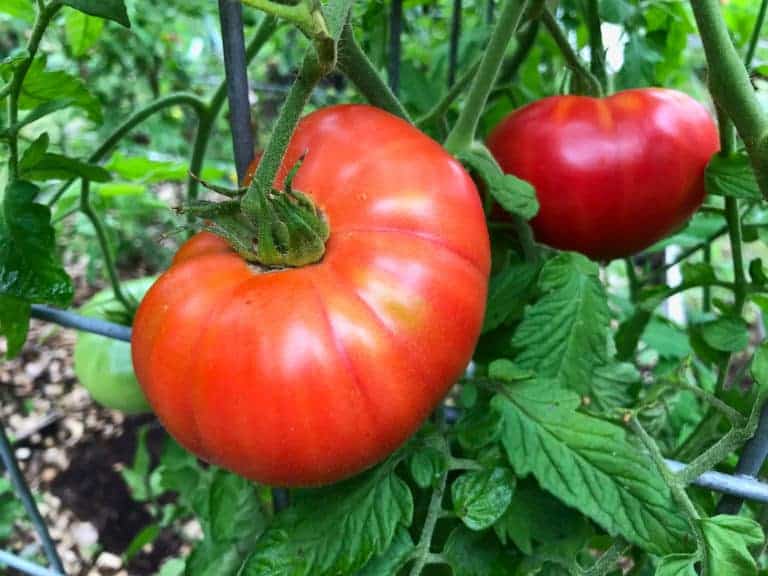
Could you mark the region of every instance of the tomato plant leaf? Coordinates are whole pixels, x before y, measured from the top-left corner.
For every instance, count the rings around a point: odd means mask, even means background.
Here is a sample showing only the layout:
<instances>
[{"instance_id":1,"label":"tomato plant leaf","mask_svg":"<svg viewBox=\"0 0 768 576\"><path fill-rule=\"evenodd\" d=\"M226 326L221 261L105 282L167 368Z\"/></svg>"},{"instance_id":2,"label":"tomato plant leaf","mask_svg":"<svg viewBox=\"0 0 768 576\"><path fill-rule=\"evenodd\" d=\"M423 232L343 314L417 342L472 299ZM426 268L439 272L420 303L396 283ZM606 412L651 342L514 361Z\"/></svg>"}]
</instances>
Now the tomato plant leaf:
<instances>
[{"instance_id":1,"label":"tomato plant leaf","mask_svg":"<svg viewBox=\"0 0 768 576\"><path fill-rule=\"evenodd\" d=\"M737 352L745 349L749 342L749 330L747 324L741 318L733 316L724 316L700 325L701 335L705 343L716 350L727 352Z\"/></svg>"},{"instance_id":2,"label":"tomato plant leaf","mask_svg":"<svg viewBox=\"0 0 768 576\"><path fill-rule=\"evenodd\" d=\"M55 249L54 230L50 223L50 208L34 202L39 190L34 184L21 180L13 181L6 189L0 215L0 295L10 296L29 302L48 303L64 307L68 306L73 296L73 287L69 277L56 258Z\"/></svg>"},{"instance_id":3,"label":"tomato plant leaf","mask_svg":"<svg viewBox=\"0 0 768 576\"><path fill-rule=\"evenodd\" d=\"M492 406L503 415L502 444L518 477L533 474L543 488L588 516L612 535L621 534L628 540L655 554L662 554L684 550L688 531L687 523L676 507L669 489L649 458L630 442L624 429L607 421L576 411L580 401L577 394L559 388L552 382L541 380L507 386L504 393L493 398Z\"/></svg>"},{"instance_id":4,"label":"tomato plant leaf","mask_svg":"<svg viewBox=\"0 0 768 576\"><path fill-rule=\"evenodd\" d=\"M533 480L523 480L519 485L506 512L493 526L495 532L502 543L513 542L524 554L557 559L565 562L576 557L579 551L585 548L593 534L593 530L588 519L577 511L564 505L554 497L540 489Z\"/></svg>"},{"instance_id":5,"label":"tomato plant leaf","mask_svg":"<svg viewBox=\"0 0 768 576\"><path fill-rule=\"evenodd\" d=\"M512 346L519 351L514 359L521 367L535 370L539 376L558 379L566 386L583 394L590 394L590 383L593 367L605 364L609 356L608 345L610 316L605 291L598 277L598 266L583 256L575 253L563 253L548 261L543 267L538 280L538 286L544 295L525 311L523 318L512 339Z\"/></svg>"},{"instance_id":6,"label":"tomato plant leaf","mask_svg":"<svg viewBox=\"0 0 768 576\"><path fill-rule=\"evenodd\" d=\"M486 309L482 332L488 332L498 327L522 308L526 300L525 296L531 288L539 270L538 266L527 263L516 263L505 268L490 279Z\"/></svg>"},{"instance_id":7,"label":"tomato plant leaf","mask_svg":"<svg viewBox=\"0 0 768 576\"><path fill-rule=\"evenodd\" d=\"M27 0L4 0L0 5L0 13L4 13L9 15L12 17L21 19L31 23L35 18L35 10L32 3Z\"/></svg>"},{"instance_id":8,"label":"tomato plant leaf","mask_svg":"<svg viewBox=\"0 0 768 576\"><path fill-rule=\"evenodd\" d=\"M49 145L49 137L47 133L43 133L26 148L19 162L18 168L21 173L30 169L40 162L47 150Z\"/></svg>"},{"instance_id":9,"label":"tomato plant leaf","mask_svg":"<svg viewBox=\"0 0 768 576\"><path fill-rule=\"evenodd\" d=\"M745 152L739 152L726 157L718 155L713 156L706 168L705 175L705 184L708 194L738 198L758 200L762 198L751 164Z\"/></svg>"},{"instance_id":10,"label":"tomato plant leaf","mask_svg":"<svg viewBox=\"0 0 768 576\"><path fill-rule=\"evenodd\" d=\"M510 503L515 490L516 478L509 469L497 467L492 469L476 470L467 472L458 477L452 484L451 491L454 510L465 525L472 530L482 530L493 525L506 510Z\"/></svg>"},{"instance_id":11,"label":"tomato plant leaf","mask_svg":"<svg viewBox=\"0 0 768 576\"><path fill-rule=\"evenodd\" d=\"M408 462L411 475L418 486L425 489L436 484L448 466L446 455L446 451L443 445L445 440L439 435L435 433L423 436L424 444L414 448L413 452L410 456Z\"/></svg>"},{"instance_id":12,"label":"tomato plant leaf","mask_svg":"<svg viewBox=\"0 0 768 576\"><path fill-rule=\"evenodd\" d=\"M26 61L29 56L29 52L25 49L16 50L6 57L0 60L0 78L4 78L6 79L10 78L10 74L16 70L20 65ZM23 2L28 5L25 0L20 0ZM4 8L0 8L1 13Z\"/></svg>"},{"instance_id":13,"label":"tomato plant leaf","mask_svg":"<svg viewBox=\"0 0 768 576\"><path fill-rule=\"evenodd\" d=\"M27 168L20 174L26 179L39 181L54 180L67 180L71 178L79 177L96 182L105 182L111 179L110 173L100 166L84 162L80 160L59 154L45 152L33 166Z\"/></svg>"},{"instance_id":14,"label":"tomato plant leaf","mask_svg":"<svg viewBox=\"0 0 768 576\"><path fill-rule=\"evenodd\" d=\"M764 536L761 526L755 521L744 517L725 515L720 515L714 517L700 520L706 542L707 550L707 562L710 574L727 574L731 576L757 576L757 568L754 558L747 547L762 544Z\"/></svg>"},{"instance_id":15,"label":"tomato plant leaf","mask_svg":"<svg viewBox=\"0 0 768 576\"><path fill-rule=\"evenodd\" d=\"M356 574L356 576L391 576L396 573L408 562L415 547L411 537L407 529L399 527L391 544L382 554L373 558L360 570Z\"/></svg>"},{"instance_id":16,"label":"tomato plant leaf","mask_svg":"<svg viewBox=\"0 0 768 576\"><path fill-rule=\"evenodd\" d=\"M474 532L460 525L451 532L445 545L443 555L453 570L454 576L504 576L515 573L514 568L515 553L502 548L492 531Z\"/></svg>"},{"instance_id":17,"label":"tomato plant leaf","mask_svg":"<svg viewBox=\"0 0 768 576\"><path fill-rule=\"evenodd\" d=\"M63 4L67 5L77 10L89 15L105 19L112 20L130 29L130 23L126 8L123 0L62 0Z\"/></svg>"},{"instance_id":18,"label":"tomato plant leaf","mask_svg":"<svg viewBox=\"0 0 768 576\"><path fill-rule=\"evenodd\" d=\"M629 406L633 399L632 389L640 385L641 375L633 363L610 363L595 368L591 381L591 388L593 392L591 399L602 411L607 412Z\"/></svg>"},{"instance_id":19,"label":"tomato plant leaf","mask_svg":"<svg viewBox=\"0 0 768 576\"><path fill-rule=\"evenodd\" d=\"M43 55L35 58L24 80L19 101L19 108L27 110L31 110L44 103L54 100L70 99L73 105L78 107L85 111L89 119L100 124L102 117L101 105L94 95L90 92L82 80L61 70L46 70L46 59Z\"/></svg>"},{"instance_id":20,"label":"tomato plant leaf","mask_svg":"<svg viewBox=\"0 0 768 576\"><path fill-rule=\"evenodd\" d=\"M259 541L243 567L242 574L249 576L319 576L353 572L361 567L371 558L384 552L390 545L399 527L410 525L413 513L413 498L407 485L393 472L400 456L394 456L375 469L355 479L325 488L295 494L295 505L281 513Z\"/></svg>"},{"instance_id":21,"label":"tomato plant leaf","mask_svg":"<svg viewBox=\"0 0 768 576\"><path fill-rule=\"evenodd\" d=\"M27 337L30 315L30 306L28 302L11 296L0 295L0 336L5 336L7 345L6 357L11 358L15 357L20 351Z\"/></svg>"},{"instance_id":22,"label":"tomato plant leaf","mask_svg":"<svg viewBox=\"0 0 768 576\"><path fill-rule=\"evenodd\" d=\"M75 57L81 57L87 53L99 39L104 25L104 19L89 15L83 12L75 10L67 11L64 25L66 41Z\"/></svg>"},{"instance_id":23,"label":"tomato plant leaf","mask_svg":"<svg viewBox=\"0 0 768 576\"><path fill-rule=\"evenodd\" d=\"M662 558L658 564L654 576L697 576L697 572L695 567L698 557L694 554L672 554Z\"/></svg>"},{"instance_id":24,"label":"tomato plant leaf","mask_svg":"<svg viewBox=\"0 0 768 576\"><path fill-rule=\"evenodd\" d=\"M474 148L459 154L458 158L468 168L471 173L481 180L488 191L504 210L511 214L515 214L526 220L533 218L538 211L539 206L533 186L527 182L510 174L504 174L498 164L485 148Z\"/></svg>"}]
</instances>

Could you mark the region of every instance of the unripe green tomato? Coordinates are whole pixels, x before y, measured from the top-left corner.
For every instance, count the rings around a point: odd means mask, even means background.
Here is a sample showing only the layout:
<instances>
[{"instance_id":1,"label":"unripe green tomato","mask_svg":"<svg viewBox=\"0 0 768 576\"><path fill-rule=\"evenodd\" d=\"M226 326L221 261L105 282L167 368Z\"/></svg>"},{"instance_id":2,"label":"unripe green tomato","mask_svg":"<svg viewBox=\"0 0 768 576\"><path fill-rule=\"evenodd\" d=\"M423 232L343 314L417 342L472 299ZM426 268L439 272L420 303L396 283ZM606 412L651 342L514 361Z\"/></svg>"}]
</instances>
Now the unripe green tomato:
<instances>
[{"instance_id":1,"label":"unripe green tomato","mask_svg":"<svg viewBox=\"0 0 768 576\"><path fill-rule=\"evenodd\" d=\"M74 351L74 371L79 380L95 401L107 408L118 410L131 414L147 412L151 410L134 374L129 343L86 332L79 332ZM79 313L85 316L112 321L116 321L115 316L125 313L124 306L115 298L111 289L106 289L96 294L80 308ZM122 291L128 296L140 302L146 292L155 281L157 277L147 277L121 283Z\"/></svg>"}]
</instances>

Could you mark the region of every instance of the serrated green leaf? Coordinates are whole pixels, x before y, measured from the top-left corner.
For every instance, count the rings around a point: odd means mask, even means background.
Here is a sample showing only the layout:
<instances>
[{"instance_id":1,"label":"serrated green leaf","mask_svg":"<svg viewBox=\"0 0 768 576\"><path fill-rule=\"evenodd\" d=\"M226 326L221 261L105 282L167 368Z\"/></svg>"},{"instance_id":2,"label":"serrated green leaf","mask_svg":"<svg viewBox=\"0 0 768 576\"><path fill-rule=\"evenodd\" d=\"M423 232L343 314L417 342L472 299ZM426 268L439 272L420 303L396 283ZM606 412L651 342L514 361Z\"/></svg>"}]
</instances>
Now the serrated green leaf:
<instances>
[{"instance_id":1,"label":"serrated green leaf","mask_svg":"<svg viewBox=\"0 0 768 576\"><path fill-rule=\"evenodd\" d=\"M399 458L393 456L387 462L360 477L323 489L309 491L290 508L281 513L259 541L242 570L243 576L320 576L351 573L363 566L369 559L384 552L390 545L399 527L411 525L413 511L413 500L409 488L393 471Z\"/></svg>"},{"instance_id":2,"label":"serrated green leaf","mask_svg":"<svg viewBox=\"0 0 768 576\"><path fill-rule=\"evenodd\" d=\"M249 533L255 536L262 533L266 527L267 521L258 494L256 486L251 482L241 477L223 470L216 470L213 476L209 492L208 522L209 530L206 536L215 541L235 541L241 539L243 535Z\"/></svg>"},{"instance_id":3,"label":"serrated green leaf","mask_svg":"<svg viewBox=\"0 0 768 576\"><path fill-rule=\"evenodd\" d=\"M748 157L743 151L727 157L716 155L712 157L706 169L705 176L705 185L708 194L726 196L734 198L761 200L762 197Z\"/></svg>"},{"instance_id":4,"label":"serrated green leaf","mask_svg":"<svg viewBox=\"0 0 768 576\"><path fill-rule=\"evenodd\" d=\"M745 321L739 317L727 316L723 316L701 325L701 335L705 343L716 350L727 352L737 352L745 349L749 342L749 329Z\"/></svg>"},{"instance_id":5,"label":"serrated green leaf","mask_svg":"<svg viewBox=\"0 0 768 576\"><path fill-rule=\"evenodd\" d=\"M454 481L451 491L454 510L465 525L472 530L482 530L491 526L504 514L512 499L516 483L516 479L510 470L498 467L491 469L469 471L463 474Z\"/></svg>"},{"instance_id":6,"label":"serrated green leaf","mask_svg":"<svg viewBox=\"0 0 768 576\"><path fill-rule=\"evenodd\" d=\"M26 340L28 331L30 315L30 306L28 302L10 296L0 295L0 336L6 337L6 358L14 358L21 351L22 347Z\"/></svg>"},{"instance_id":7,"label":"serrated green leaf","mask_svg":"<svg viewBox=\"0 0 768 576\"><path fill-rule=\"evenodd\" d=\"M73 287L69 277L56 258L54 231L50 223L50 208L34 202L39 190L33 183L18 180L11 183L5 191L0 218L0 294L35 303L48 303L63 307L68 306L73 296Z\"/></svg>"},{"instance_id":8,"label":"serrated green leaf","mask_svg":"<svg viewBox=\"0 0 768 576\"><path fill-rule=\"evenodd\" d=\"M525 296L530 289L538 272L538 266L528 263L517 263L507 267L490 279L486 309L482 332L485 333L498 327L517 310L525 304Z\"/></svg>"},{"instance_id":9,"label":"serrated green leaf","mask_svg":"<svg viewBox=\"0 0 768 576\"><path fill-rule=\"evenodd\" d=\"M686 333L673 323L660 318L655 317L648 324L643 334L642 339L646 344L658 352L663 357L674 359L681 359L689 356L692 352Z\"/></svg>"},{"instance_id":10,"label":"serrated green leaf","mask_svg":"<svg viewBox=\"0 0 768 576\"><path fill-rule=\"evenodd\" d=\"M19 103L20 109L31 110L48 101L70 99L73 105L83 109L91 120L98 123L102 120L101 106L99 102L88 89L81 79L60 70L46 70L46 60L44 56L38 56L33 62L23 82Z\"/></svg>"},{"instance_id":11,"label":"serrated green leaf","mask_svg":"<svg viewBox=\"0 0 768 576\"><path fill-rule=\"evenodd\" d=\"M75 9L67 12L65 19L65 34L66 40L72 52L73 56L78 57L85 55L98 40L101 34L104 24L104 19L89 15Z\"/></svg>"},{"instance_id":12,"label":"serrated green leaf","mask_svg":"<svg viewBox=\"0 0 768 576\"><path fill-rule=\"evenodd\" d=\"M760 345L755 351L750 368L750 372L760 389L768 390L768 342L764 341Z\"/></svg>"},{"instance_id":13,"label":"serrated green leaf","mask_svg":"<svg viewBox=\"0 0 768 576\"><path fill-rule=\"evenodd\" d=\"M611 363L595 368L591 382L591 388L592 392L591 399L597 407L605 412L609 412L621 408L628 407L632 402L633 398L632 389L637 387L641 379L641 375L634 365L629 363Z\"/></svg>"},{"instance_id":14,"label":"serrated green leaf","mask_svg":"<svg viewBox=\"0 0 768 576\"><path fill-rule=\"evenodd\" d=\"M475 410L465 412L461 418L456 424L455 429L459 443L466 450L477 450L494 442L497 440L501 430L501 421L500 417L496 412L487 410L484 406Z\"/></svg>"},{"instance_id":15,"label":"serrated green leaf","mask_svg":"<svg viewBox=\"0 0 768 576\"><path fill-rule=\"evenodd\" d=\"M616 349L616 355L617 359L624 361L632 359L637 348L637 346L653 314L642 307L638 307L629 318L621 322L614 337L614 342Z\"/></svg>"},{"instance_id":16,"label":"serrated green leaf","mask_svg":"<svg viewBox=\"0 0 768 576\"><path fill-rule=\"evenodd\" d=\"M501 547L491 531L479 532L473 532L460 525L451 532L445 545L443 555L453 570L453 576L507 576L514 573L515 556L512 552Z\"/></svg>"},{"instance_id":17,"label":"serrated green leaf","mask_svg":"<svg viewBox=\"0 0 768 576\"><path fill-rule=\"evenodd\" d=\"M669 489L648 456L630 442L624 429L606 421L575 411L580 402L577 394L538 382L526 382L507 387L506 391L493 399L492 406L503 415L502 442L509 460L518 476L533 474L541 486L569 505L587 515L612 535L621 534L628 540L655 554L684 551L689 531L686 521L677 508Z\"/></svg>"},{"instance_id":18,"label":"serrated green leaf","mask_svg":"<svg viewBox=\"0 0 768 576\"><path fill-rule=\"evenodd\" d=\"M586 547L593 533L589 520L577 511L564 505L553 496L540 489L533 480L521 481L506 512L493 527L501 542L505 545L511 541L526 555L532 555L544 559L563 562L576 557L579 551Z\"/></svg>"},{"instance_id":19,"label":"serrated green leaf","mask_svg":"<svg viewBox=\"0 0 768 576\"><path fill-rule=\"evenodd\" d=\"M491 379L501 380L505 382L514 382L524 380L528 380L535 377L535 373L531 370L522 368L514 362L504 358L492 361L488 368L488 374Z\"/></svg>"},{"instance_id":20,"label":"serrated green leaf","mask_svg":"<svg viewBox=\"0 0 768 576\"><path fill-rule=\"evenodd\" d=\"M458 158L475 177L480 179L493 197L506 212L517 215L526 220L533 218L538 211L539 207L534 187L527 182L509 174L504 174L492 155L484 148L475 148L458 154Z\"/></svg>"},{"instance_id":21,"label":"serrated green leaf","mask_svg":"<svg viewBox=\"0 0 768 576\"><path fill-rule=\"evenodd\" d=\"M382 554L372 559L354 576L391 576L397 574L399 570L407 564L415 547L409 532L404 527L399 527L391 544Z\"/></svg>"},{"instance_id":22,"label":"serrated green leaf","mask_svg":"<svg viewBox=\"0 0 768 576\"><path fill-rule=\"evenodd\" d=\"M56 180L66 180L78 177L95 182L105 182L111 179L110 173L100 166L84 162L78 159L54 153L45 153L33 166L24 170L21 174L26 179L39 181Z\"/></svg>"},{"instance_id":23,"label":"serrated green leaf","mask_svg":"<svg viewBox=\"0 0 768 576\"><path fill-rule=\"evenodd\" d=\"M62 0L63 4L67 5L86 14L100 18L112 20L130 29L130 24L125 5L123 0Z\"/></svg>"},{"instance_id":24,"label":"serrated green leaf","mask_svg":"<svg viewBox=\"0 0 768 576\"><path fill-rule=\"evenodd\" d=\"M747 547L763 544L764 536L761 526L755 521L744 517L725 515L721 515L700 520L707 547L707 562L710 574L728 574L728 576L757 576L757 568L754 558Z\"/></svg>"},{"instance_id":25,"label":"serrated green leaf","mask_svg":"<svg viewBox=\"0 0 768 576\"><path fill-rule=\"evenodd\" d=\"M558 379L566 386L582 394L589 394L593 367L605 364L608 360L608 345L610 316L605 291L598 277L598 266L580 254L563 253L548 261L542 269L538 282L543 296L526 310L522 321L512 339L512 346L519 351L514 360L520 367L534 370L539 376Z\"/></svg>"},{"instance_id":26,"label":"serrated green leaf","mask_svg":"<svg viewBox=\"0 0 768 576\"><path fill-rule=\"evenodd\" d=\"M417 485L422 488L427 488L435 484L439 479L447 466L447 460L444 452L432 446L426 446L415 450L409 459L409 468L412 476Z\"/></svg>"},{"instance_id":27,"label":"serrated green leaf","mask_svg":"<svg viewBox=\"0 0 768 576\"><path fill-rule=\"evenodd\" d=\"M658 564L653 576L697 576L695 565L698 559L695 554L673 554L663 557Z\"/></svg>"}]
</instances>

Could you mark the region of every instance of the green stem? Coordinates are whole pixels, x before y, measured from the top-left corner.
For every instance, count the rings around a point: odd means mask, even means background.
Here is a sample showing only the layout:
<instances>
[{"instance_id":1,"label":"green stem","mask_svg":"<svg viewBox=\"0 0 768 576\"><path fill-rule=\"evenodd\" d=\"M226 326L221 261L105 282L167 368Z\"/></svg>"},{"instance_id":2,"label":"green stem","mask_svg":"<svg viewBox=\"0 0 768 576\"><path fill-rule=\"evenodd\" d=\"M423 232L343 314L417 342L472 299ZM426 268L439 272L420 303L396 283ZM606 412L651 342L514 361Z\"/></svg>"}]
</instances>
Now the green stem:
<instances>
[{"instance_id":1,"label":"green stem","mask_svg":"<svg viewBox=\"0 0 768 576\"><path fill-rule=\"evenodd\" d=\"M433 491L428 508L427 513L418 543L413 553L415 560L414 564L409 574L411 576L419 576L431 556L430 548L435 527L440 516L447 480L447 471L441 475L440 481Z\"/></svg>"},{"instance_id":2,"label":"green stem","mask_svg":"<svg viewBox=\"0 0 768 576\"><path fill-rule=\"evenodd\" d=\"M598 0L586 0L586 7L585 7L587 27L589 32L590 56L590 70L593 75L599 82L604 94L607 89L607 77L604 46L602 40L601 22L599 12Z\"/></svg>"},{"instance_id":3,"label":"green stem","mask_svg":"<svg viewBox=\"0 0 768 576\"><path fill-rule=\"evenodd\" d=\"M91 155L87 161L92 163L99 162L115 147L118 142L137 126L149 117L162 110L177 105L184 105L189 106L200 116L204 114L205 104L199 97L190 93L177 93L155 100L133 114L115 129L108 137ZM52 206L76 180L72 179L61 186L47 203Z\"/></svg>"},{"instance_id":4,"label":"green stem","mask_svg":"<svg viewBox=\"0 0 768 576\"><path fill-rule=\"evenodd\" d=\"M7 105L8 117L8 125L12 127L16 125L18 120L18 102L24 79L33 62L43 35L50 22L61 7L61 1L54 0L46 7L39 7L30 37L26 47L28 55L15 71L8 87L8 101ZM13 129L8 135L9 159L8 163L9 169L9 181L15 180L18 176L18 134Z\"/></svg>"},{"instance_id":5,"label":"green stem","mask_svg":"<svg viewBox=\"0 0 768 576\"><path fill-rule=\"evenodd\" d=\"M483 470L484 468L480 463L475 460L470 459L456 458L452 457L449 461L448 466L449 470Z\"/></svg>"},{"instance_id":6,"label":"green stem","mask_svg":"<svg viewBox=\"0 0 768 576\"><path fill-rule=\"evenodd\" d=\"M703 400L713 408L723 414L734 427L745 426L748 420L738 411L709 392L695 385L685 382L681 382L680 386L684 389L691 392L699 398Z\"/></svg>"},{"instance_id":7,"label":"green stem","mask_svg":"<svg viewBox=\"0 0 768 576\"><path fill-rule=\"evenodd\" d=\"M734 306L738 315L740 315L743 309L746 298L748 287L748 282L745 275L742 251L742 234L739 213L738 198L726 197L725 202L729 236L731 247L734 270Z\"/></svg>"},{"instance_id":8,"label":"green stem","mask_svg":"<svg viewBox=\"0 0 768 576\"><path fill-rule=\"evenodd\" d=\"M89 220L94 228L101 251L104 262L114 294L117 299L128 311L133 311L134 305L125 295L121 288L119 277L116 268L111 252L107 235L102 222L90 203L90 181L86 179L82 179L81 186L80 210Z\"/></svg>"},{"instance_id":9,"label":"green stem","mask_svg":"<svg viewBox=\"0 0 768 576\"><path fill-rule=\"evenodd\" d=\"M658 471L671 491L673 497L681 507L693 531L697 543L697 547L702 565L702 575L707 576L707 548L702 528L700 524L700 515L687 494L683 485L675 474L670 471L658 446L655 441L642 426L634 414L628 423L647 450Z\"/></svg>"},{"instance_id":10,"label":"green stem","mask_svg":"<svg viewBox=\"0 0 768 576\"><path fill-rule=\"evenodd\" d=\"M255 218L262 204L262 198L268 191L272 190L274 180L284 158L287 147L298 123L304 107L309 100L313 90L322 77L322 71L314 51L310 51L306 55L297 77L282 107L271 136L249 188L242 200L241 207L244 213Z\"/></svg>"},{"instance_id":11,"label":"green stem","mask_svg":"<svg viewBox=\"0 0 768 576\"><path fill-rule=\"evenodd\" d=\"M529 0L506 0L487 46L485 53L472 83L464 106L456 123L446 139L445 146L449 151L455 155L469 148L473 141L479 120L499 72L507 45L518 26Z\"/></svg>"},{"instance_id":12,"label":"green stem","mask_svg":"<svg viewBox=\"0 0 768 576\"><path fill-rule=\"evenodd\" d=\"M520 67L526 59L530 51L533 47L540 28L540 19L538 16L529 22L518 34L518 43L516 48L511 57L505 60L498 77L498 82L503 84L510 82L515 78ZM535 11L536 6L532 6Z\"/></svg>"},{"instance_id":13,"label":"green stem","mask_svg":"<svg viewBox=\"0 0 768 576\"><path fill-rule=\"evenodd\" d=\"M442 117L443 117L457 97L463 92L477 72L479 68L482 57L478 57L459 77L451 86L446 93L434 107L416 121L417 126L422 127L427 126Z\"/></svg>"},{"instance_id":14,"label":"green stem","mask_svg":"<svg viewBox=\"0 0 768 576\"><path fill-rule=\"evenodd\" d=\"M546 7L542 14L542 21L560 50L567 64L584 82L590 95L597 96L601 96L603 92L600 81L588 70L571 46L566 36L551 11Z\"/></svg>"},{"instance_id":15,"label":"green stem","mask_svg":"<svg viewBox=\"0 0 768 576\"><path fill-rule=\"evenodd\" d=\"M755 54L760 35L768 10L768 0L762 0L748 46L744 61L746 68L749 69Z\"/></svg>"},{"instance_id":16,"label":"green stem","mask_svg":"<svg viewBox=\"0 0 768 576\"><path fill-rule=\"evenodd\" d=\"M757 180L764 197L768 200L768 118L764 113L758 100L746 69L733 44L721 13L719 0L691 0L691 4L701 37L708 65L710 90L717 105L723 109L733 122L745 145L754 169Z\"/></svg>"},{"instance_id":17,"label":"green stem","mask_svg":"<svg viewBox=\"0 0 768 576\"><path fill-rule=\"evenodd\" d=\"M376 69L361 48L355 37L352 27L348 23L343 29L339 40L338 61L338 67L352 82L363 96L373 105L388 111L410 122L410 118L406 110L387 84L383 80Z\"/></svg>"},{"instance_id":18,"label":"green stem","mask_svg":"<svg viewBox=\"0 0 768 576\"><path fill-rule=\"evenodd\" d=\"M757 425L757 421L751 419L744 427L733 427L714 444L688 464L677 475L681 482L686 485L691 483L699 477L705 472L712 469L721 462L753 436Z\"/></svg>"},{"instance_id":19,"label":"green stem","mask_svg":"<svg viewBox=\"0 0 768 576\"><path fill-rule=\"evenodd\" d=\"M704 286L702 290L702 312L710 312L712 308L712 303L711 288L708 286ZM710 265L712 261L712 247L710 243L704 244L702 258L704 263Z\"/></svg>"}]
</instances>

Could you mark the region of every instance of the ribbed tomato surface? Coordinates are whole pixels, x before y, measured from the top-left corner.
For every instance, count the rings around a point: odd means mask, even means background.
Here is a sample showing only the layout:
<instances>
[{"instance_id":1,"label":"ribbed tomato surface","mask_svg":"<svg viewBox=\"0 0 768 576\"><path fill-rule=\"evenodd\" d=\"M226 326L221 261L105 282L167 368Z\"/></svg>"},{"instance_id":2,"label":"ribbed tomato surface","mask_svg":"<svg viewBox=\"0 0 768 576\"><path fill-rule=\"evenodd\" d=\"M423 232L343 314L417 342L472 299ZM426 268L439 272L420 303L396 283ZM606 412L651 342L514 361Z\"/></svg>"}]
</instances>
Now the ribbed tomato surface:
<instances>
[{"instance_id":1,"label":"ribbed tomato surface","mask_svg":"<svg viewBox=\"0 0 768 576\"><path fill-rule=\"evenodd\" d=\"M331 231L323 259L316 265L261 273L246 263L221 239L207 232L196 235L179 250L172 265L143 299L134 322L132 349L137 377L161 421L178 441L203 458L255 480L272 485L317 485L342 479L376 463L402 444L417 428L462 373L471 357L482 323L489 270L489 239L477 190L467 173L442 147L405 122L381 110L359 104L325 108L301 120L277 181L305 154L292 186L310 196L327 218Z\"/></svg>"},{"instance_id":2,"label":"ribbed tomato surface","mask_svg":"<svg viewBox=\"0 0 768 576\"><path fill-rule=\"evenodd\" d=\"M716 126L705 108L687 95L673 90L651 88L629 90L601 99L578 96L558 96L542 99L512 113L495 128L488 140L489 147L504 171L529 181L536 190L541 209L531 223L537 240L560 249L579 251L595 259L609 259L626 256L644 249L681 226L702 203L704 196L704 170L710 158L719 148Z\"/></svg>"}]
</instances>

